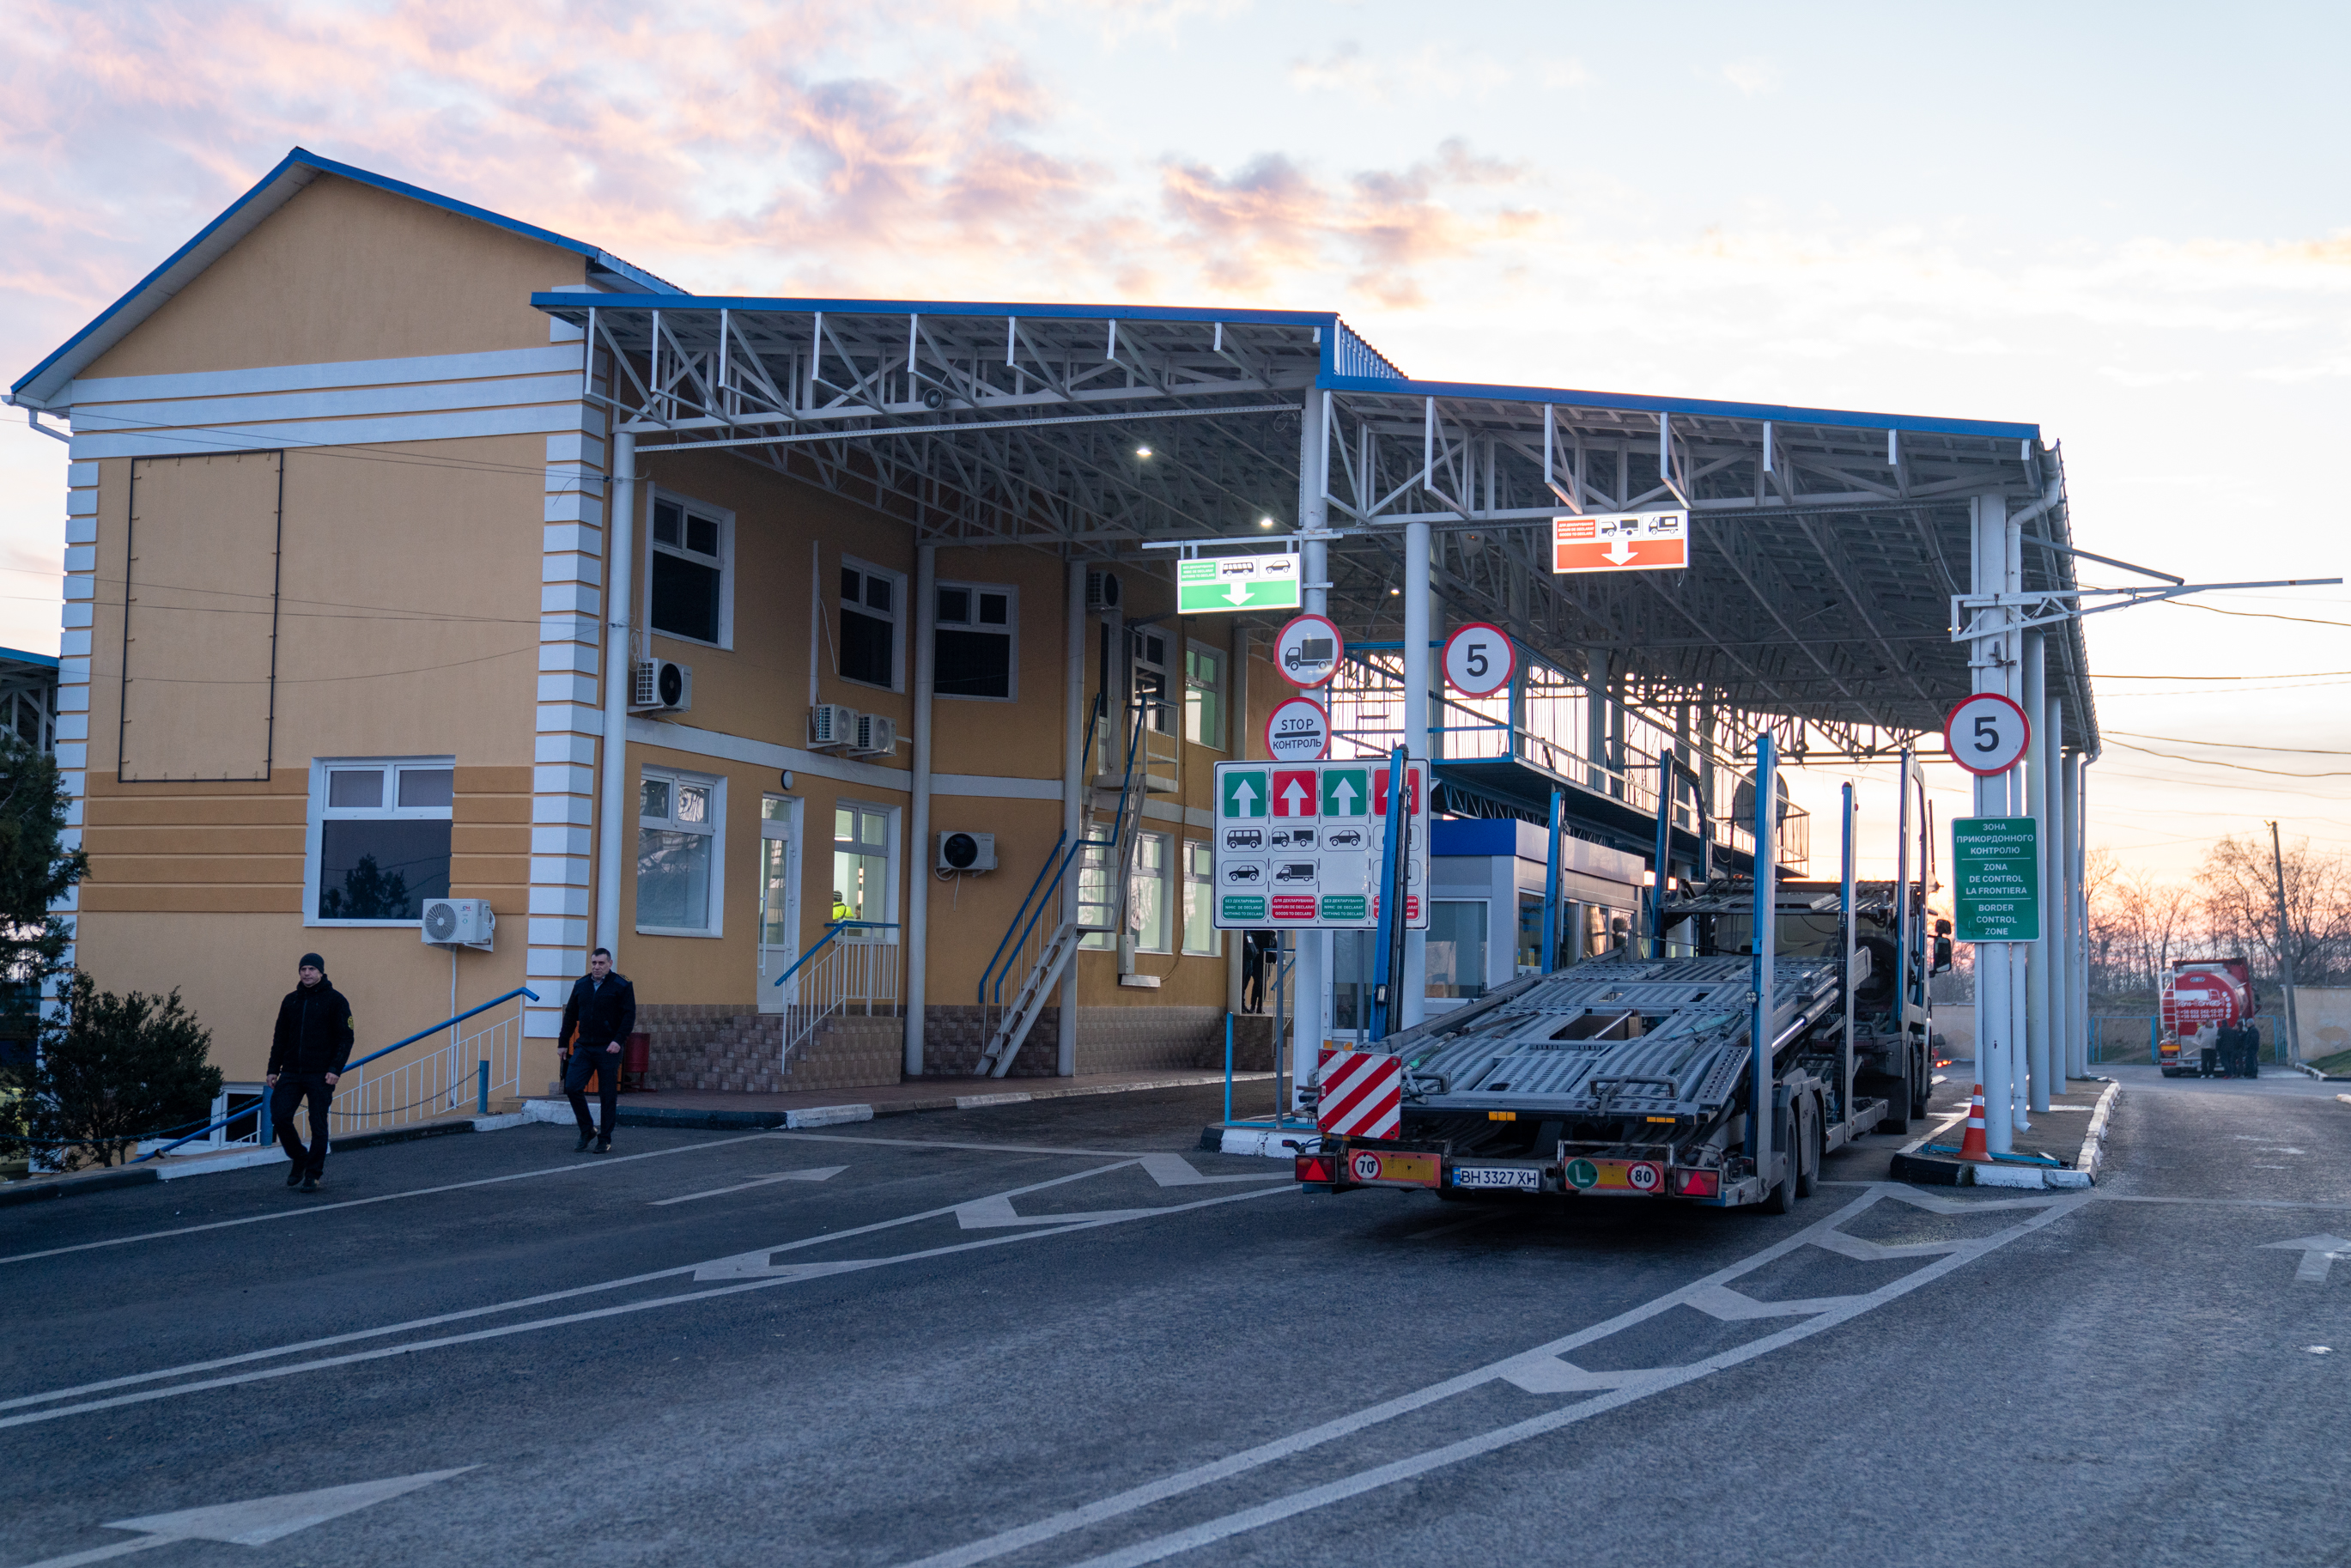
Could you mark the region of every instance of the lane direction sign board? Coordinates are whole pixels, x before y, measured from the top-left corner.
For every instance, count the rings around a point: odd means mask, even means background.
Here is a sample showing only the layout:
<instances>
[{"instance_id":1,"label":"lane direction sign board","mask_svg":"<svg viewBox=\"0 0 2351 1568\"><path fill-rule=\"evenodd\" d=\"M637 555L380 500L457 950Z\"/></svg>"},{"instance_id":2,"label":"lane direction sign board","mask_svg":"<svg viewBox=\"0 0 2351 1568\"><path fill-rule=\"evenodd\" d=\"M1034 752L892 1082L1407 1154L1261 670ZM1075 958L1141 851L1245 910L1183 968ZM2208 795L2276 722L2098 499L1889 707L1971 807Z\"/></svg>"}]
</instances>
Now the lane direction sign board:
<instances>
[{"instance_id":1,"label":"lane direction sign board","mask_svg":"<svg viewBox=\"0 0 2351 1568\"><path fill-rule=\"evenodd\" d=\"M1963 768L1980 777L2004 773L2022 758L2030 743L2030 722L2022 708L2006 696L1992 693L1978 693L1957 703L1947 716L1945 729L1947 753Z\"/></svg>"},{"instance_id":2,"label":"lane direction sign board","mask_svg":"<svg viewBox=\"0 0 2351 1568\"><path fill-rule=\"evenodd\" d=\"M1959 942L2035 942L2042 935L2038 822L2032 817L1955 818L1952 822L1951 873L1954 894L1954 936Z\"/></svg>"},{"instance_id":3,"label":"lane direction sign board","mask_svg":"<svg viewBox=\"0 0 2351 1568\"><path fill-rule=\"evenodd\" d=\"M1387 826L1374 801L1384 802L1387 765L1374 758L1332 761L1216 764L1217 815L1211 843L1214 925L1222 929L1280 927L1304 929L1372 929L1377 925L1379 873ZM1428 831L1425 762L1409 767L1406 852L1406 925L1426 929Z\"/></svg>"},{"instance_id":4,"label":"lane direction sign board","mask_svg":"<svg viewBox=\"0 0 2351 1568\"><path fill-rule=\"evenodd\" d=\"M1302 604L1301 556L1288 552L1184 559L1177 562L1178 613L1195 613L1294 609Z\"/></svg>"},{"instance_id":5,"label":"lane direction sign board","mask_svg":"<svg viewBox=\"0 0 2351 1568\"><path fill-rule=\"evenodd\" d=\"M1288 681L1302 689L1320 686L1331 679L1343 656L1344 642L1334 623L1320 614L1309 613L1298 616L1282 627L1274 643L1274 659L1277 671Z\"/></svg>"},{"instance_id":6,"label":"lane direction sign board","mask_svg":"<svg viewBox=\"0 0 2351 1568\"><path fill-rule=\"evenodd\" d=\"M1289 698L1275 706L1268 718L1263 748L1274 761L1287 763L1318 760L1327 753L1330 737L1328 715L1321 706L1303 696Z\"/></svg>"},{"instance_id":7,"label":"lane direction sign board","mask_svg":"<svg viewBox=\"0 0 2351 1568\"><path fill-rule=\"evenodd\" d=\"M1471 622L1459 627L1447 640L1442 652L1446 682L1459 694L1474 697L1488 696L1508 685L1515 671L1515 650L1508 632L1489 623Z\"/></svg>"},{"instance_id":8,"label":"lane direction sign board","mask_svg":"<svg viewBox=\"0 0 2351 1568\"><path fill-rule=\"evenodd\" d=\"M1678 510L1635 513L1554 517L1553 567L1554 574L1684 569L1689 565L1689 513Z\"/></svg>"}]
</instances>

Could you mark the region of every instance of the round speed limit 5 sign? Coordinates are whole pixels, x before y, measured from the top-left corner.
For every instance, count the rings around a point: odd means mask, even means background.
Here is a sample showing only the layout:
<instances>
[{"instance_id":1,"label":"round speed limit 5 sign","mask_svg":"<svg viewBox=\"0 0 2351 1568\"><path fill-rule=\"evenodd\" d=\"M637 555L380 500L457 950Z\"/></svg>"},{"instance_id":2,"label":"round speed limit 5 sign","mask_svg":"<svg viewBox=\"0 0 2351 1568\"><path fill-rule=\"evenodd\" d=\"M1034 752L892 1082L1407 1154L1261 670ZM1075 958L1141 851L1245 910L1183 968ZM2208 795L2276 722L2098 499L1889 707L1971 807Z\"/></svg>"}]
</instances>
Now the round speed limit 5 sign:
<instances>
[{"instance_id":1,"label":"round speed limit 5 sign","mask_svg":"<svg viewBox=\"0 0 2351 1568\"><path fill-rule=\"evenodd\" d=\"M2004 773L2022 758L2030 743L2030 723L2023 710L2007 696L1991 693L1979 693L1961 700L1949 710L1945 727L1947 749L1952 760L1972 774L1986 776Z\"/></svg>"},{"instance_id":2,"label":"round speed limit 5 sign","mask_svg":"<svg viewBox=\"0 0 2351 1568\"><path fill-rule=\"evenodd\" d=\"M1473 697L1489 695L1509 685L1514 672L1514 648L1508 632L1489 623L1475 622L1461 625L1447 641L1442 653L1446 682L1457 692Z\"/></svg>"}]
</instances>

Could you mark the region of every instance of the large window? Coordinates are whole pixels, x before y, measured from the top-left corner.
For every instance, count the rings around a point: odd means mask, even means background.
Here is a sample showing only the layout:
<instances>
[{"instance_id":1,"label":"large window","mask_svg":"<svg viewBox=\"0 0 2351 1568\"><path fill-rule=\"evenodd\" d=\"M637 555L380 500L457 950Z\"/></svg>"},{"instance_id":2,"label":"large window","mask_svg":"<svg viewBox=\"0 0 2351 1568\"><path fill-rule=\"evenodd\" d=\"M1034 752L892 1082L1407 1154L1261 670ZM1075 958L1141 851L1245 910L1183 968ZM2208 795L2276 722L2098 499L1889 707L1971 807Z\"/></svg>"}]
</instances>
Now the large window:
<instances>
[{"instance_id":1,"label":"large window","mask_svg":"<svg viewBox=\"0 0 2351 1568\"><path fill-rule=\"evenodd\" d=\"M1127 924L1138 951L1162 953L1171 951L1168 890L1170 840L1165 833L1143 832L1137 836L1134 863L1129 884Z\"/></svg>"},{"instance_id":2,"label":"large window","mask_svg":"<svg viewBox=\"0 0 2351 1568\"><path fill-rule=\"evenodd\" d=\"M1190 743L1218 750L1225 749L1225 706L1224 686L1225 653L1196 643L1187 645L1185 653L1184 713L1184 738Z\"/></svg>"},{"instance_id":3,"label":"large window","mask_svg":"<svg viewBox=\"0 0 2351 1568\"><path fill-rule=\"evenodd\" d=\"M653 504L648 591L649 622L657 633L725 646L731 632L726 578L731 545L731 517L722 511L657 494Z\"/></svg>"},{"instance_id":4,"label":"large window","mask_svg":"<svg viewBox=\"0 0 2351 1568\"><path fill-rule=\"evenodd\" d=\"M1004 699L1017 698L1016 669L1017 594L1009 586L941 582L936 586L933 680L935 695L941 696Z\"/></svg>"},{"instance_id":5,"label":"large window","mask_svg":"<svg viewBox=\"0 0 2351 1568\"><path fill-rule=\"evenodd\" d=\"M717 936L723 901L720 895L718 847L723 838L723 784L717 779L647 768L641 779L635 926L642 932L674 935Z\"/></svg>"},{"instance_id":6,"label":"large window","mask_svg":"<svg viewBox=\"0 0 2351 1568\"><path fill-rule=\"evenodd\" d=\"M1183 847L1183 951L1187 954L1216 956L1221 953L1220 933L1214 927L1212 887L1213 863L1210 847L1203 841L1186 841Z\"/></svg>"},{"instance_id":7,"label":"large window","mask_svg":"<svg viewBox=\"0 0 2351 1568\"><path fill-rule=\"evenodd\" d=\"M891 840L889 813L885 809L843 802L834 811L833 874L829 919L883 923L891 921ZM850 940L892 941L895 934L887 930L854 930L843 934Z\"/></svg>"},{"instance_id":8,"label":"large window","mask_svg":"<svg viewBox=\"0 0 2351 1568\"><path fill-rule=\"evenodd\" d=\"M444 758L322 760L314 764L311 792L312 823L308 904L310 923L359 924L416 924L424 900L449 896L454 771L453 759Z\"/></svg>"},{"instance_id":9,"label":"large window","mask_svg":"<svg viewBox=\"0 0 2351 1568\"><path fill-rule=\"evenodd\" d=\"M1488 904L1482 900L1433 900L1426 944L1426 996L1431 998L1475 999L1486 992L1486 957Z\"/></svg>"},{"instance_id":10,"label":"large window","mask_svg":"<svg viewBox=\"0 0 2351 1568\"><path fill-rule=\"evenodd\" d=\"M840 673L844 679L893 690L898 689L899 613L904 598L904 577L845 557L841 574L841 624Z\"/></svg>"}]
</instances>

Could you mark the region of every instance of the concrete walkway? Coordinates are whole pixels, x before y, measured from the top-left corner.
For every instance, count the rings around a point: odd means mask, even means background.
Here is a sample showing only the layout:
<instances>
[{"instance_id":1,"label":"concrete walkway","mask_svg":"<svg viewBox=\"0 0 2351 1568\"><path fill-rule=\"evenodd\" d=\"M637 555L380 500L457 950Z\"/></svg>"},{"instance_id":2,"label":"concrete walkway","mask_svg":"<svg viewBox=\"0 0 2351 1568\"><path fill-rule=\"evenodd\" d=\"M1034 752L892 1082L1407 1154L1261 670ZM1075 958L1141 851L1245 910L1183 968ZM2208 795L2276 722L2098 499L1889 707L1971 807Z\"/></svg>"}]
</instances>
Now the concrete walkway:
<instances>
[{"instance_id":1,"label":"concrete walkway","mask_svg":"<svg viewBox=\"0 0 2351 1568\"><path fill-rule=\"evenodd\" d=\"M920 1078L889 1085L781 1093L675 1090L622 1095L618 1108L622 1125L776 1125L815 1113L824 1120L846 1120L1152 1090L1220 1085L1225 1075L1220 1071L1147 1071L1083 1074L1067 1078ZM569 1103L561 1098L534 1097L531 1105L561 1109L563 1121L569 1121ZM1270 1082L1273 1075L1267 1072L1235 1073L1235 1085Z\"/></svg>"}]
</instances>

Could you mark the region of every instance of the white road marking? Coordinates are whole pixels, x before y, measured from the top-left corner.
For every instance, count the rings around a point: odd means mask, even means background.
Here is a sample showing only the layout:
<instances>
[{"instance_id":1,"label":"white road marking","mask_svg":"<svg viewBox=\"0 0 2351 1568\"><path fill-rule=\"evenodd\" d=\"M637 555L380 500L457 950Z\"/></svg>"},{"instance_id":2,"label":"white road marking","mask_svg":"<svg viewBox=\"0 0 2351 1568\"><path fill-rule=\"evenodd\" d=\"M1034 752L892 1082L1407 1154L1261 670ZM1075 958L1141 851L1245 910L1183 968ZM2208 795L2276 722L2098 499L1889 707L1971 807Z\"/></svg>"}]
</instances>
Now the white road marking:
<instances>
[{"instance_id":1,"label":"white road marking","mask_svg":"<svg viewBox=\"0 0 2351 1568\"><path fill-rule=\"evenodd\" d=\"M1562 1359L1565 1353L1686 1304L1703 1308L1712 1291L1809 1244L1876 1202L1892 1199L1937 1212L1968 1212L1994 1207L2042 1211L1989 1238L1883 1250L1910 1255L1945 1254L1916 1271L1866 1294L1838 1299L1838 1305L1779 1333L1687 1366L1648 1369L1640 1379L1562 1409L1091 1560L1081 1568L1153 1562L1397 1480L1541 1435L1791 1344L1886 1303L2078 1207L2091 1194L1983 1203L1942 1198L1896 1184L1882 1184L1794 1236L1633 1310L1558 1340L1286 1437L1004 1532L920 1559L905 1568L967 1568L1281 1460L1490 1382L1553 1379L1583 1391L1615 1380L1616 1374L1586 1372ZM1839 1240L1866 1248L1876 1245L1837 1233ZM1810 1312L1823 1302L1785 1303Z\"/></svg>"},{"instance_id":2,"label":"white road marking","mask_svg":"<svg viewBox=\"0 0 2351 1568\"><path fill-rule=\"evenodd\" d=\"M1963 1107L1947 1116L1928 1132L1902 1146L1896 1153L1907 1155L1915 1153L1937 1137L1965 1120L1969 1113L1970 1107Z\"/></svg>"},{"instance_id":3,"label":"white road marking","mask_svg":"<svg viewBox=\"0 0 2351 1568\"><path fill-rule=\"evenodd\" d=\"M2263 1244L2263 1249L2300 1250L2302 1254L2294 1277L2297 1282L2323 1283L2327 1278L2333 1262L2339 1257L2351 1253L2351 1242L2331 1234L2320 1234L2283 1241Z\"/></svg>"},{"instance_id":4,"label":"white road marking","mask_svg":"<svg viewBox=\"0 0 2351 1568\"><path fill-rule=\"evenodd\" d=\"M203 1540L255 1546L266 1544L292 1533L467 1472L477 1467L469 1466L112 1521L102 1528L139 1532L140 1538L46 1560L28 1568L68 1568L182 1541Z\"/></svg>"},{"instance_id":5,"label":"white road marking","mask_svg":"<svg viewBox=\"0 0 2351 1568\"><path fill-rule=\"evenodd\" d=\"M675 1305L768 1286L1073 1233L1127 1221L1104 1218L886 1257L804 1265L772 1265L771 1255L953 1214L956 1205L869 1226L811 1237L748 1253L424 1318L0 1401L0 1410L41 1404L462 1321L690 1274L697 1280L729 1279L739 1281L711 1290L678 1292L629 1303L230 1375L0 1417L1 1428L332 1367ZM1158 1218L1290 1191L1286 1186L1221 1196L1159 1208L1133 1211L1131 1218ZM1133 1165L1129 1160L999 1194L1008 1198Z\"/></svg>"},{"instance_id":6,"label":"white road marking","mask_svg":"<svg viewBox=\"0 0 2351 1568\"><path fill-rule=\"evenodd\" d=\"M771 1174L731 1186L652 1202L651 1207L664 1207L762 1187L772 1184L788 1181L821 1182L846 1169L842 1165L802 1169Z\"/></svg>"},{"instance_id":7,"label":"white road marking","mask_svg":"<svg viewBox=\"0 0 2351 1568\"><path fill-rule=\"evenodd\" d=\"M309 1203L238 1218L171 1228L14 1255L0 1257L0 1264L7 1264L317 1214L544 1176L607 1170L637 1161L702 1151L778 1135L762 1132L634 1155L583 1159L566 1165L324 1204Z\"/></svg>"}]
</instances>

